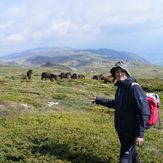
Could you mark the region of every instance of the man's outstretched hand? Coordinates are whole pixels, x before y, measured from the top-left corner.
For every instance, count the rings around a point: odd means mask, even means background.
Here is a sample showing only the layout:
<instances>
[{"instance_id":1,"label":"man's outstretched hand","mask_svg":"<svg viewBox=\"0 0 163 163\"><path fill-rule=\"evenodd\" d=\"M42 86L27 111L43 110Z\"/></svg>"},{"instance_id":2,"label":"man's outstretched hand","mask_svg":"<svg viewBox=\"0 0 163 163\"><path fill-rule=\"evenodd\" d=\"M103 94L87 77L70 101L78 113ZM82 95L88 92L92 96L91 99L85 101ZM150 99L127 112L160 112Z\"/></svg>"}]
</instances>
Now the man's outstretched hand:
<instances>
[{"instance_id":1,"label":"man's outstretched hand","mask_svg":"<svg viewBox=\"0 0 163 163\"><path fill-rule=\"evenodd\" d=\"M96 102L96 96L93 96L89 99L91 99L91 103L95 104Z\"/></svg>"}]
</instances>

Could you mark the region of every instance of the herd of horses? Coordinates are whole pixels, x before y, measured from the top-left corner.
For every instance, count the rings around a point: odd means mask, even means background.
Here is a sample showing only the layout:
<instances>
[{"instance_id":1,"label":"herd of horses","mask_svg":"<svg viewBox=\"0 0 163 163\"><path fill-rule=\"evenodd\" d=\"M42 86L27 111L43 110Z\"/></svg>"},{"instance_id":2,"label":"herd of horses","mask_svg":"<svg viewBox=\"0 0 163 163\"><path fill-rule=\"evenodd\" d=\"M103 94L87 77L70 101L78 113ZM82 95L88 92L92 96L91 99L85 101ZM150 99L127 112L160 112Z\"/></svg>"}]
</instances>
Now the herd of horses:
<instances>
[{"instance_id":1,"label":"herd of horses","mask_svg":"<svg viewBox=\"0 0 163 163\"><path fill-rule=\"evenodd\" d=\"M78 74L74 73L72 75L69 71L69 73L63 73L63 72L58 75L46 72L44 72L41 74L41 78L42 80L46 79L44 80L49 79L52 81L55 79L56 80L58 79L56 78L63 79L70 79L68 78L72 79L75 79L84 78L86 77L82 74Z\"/></svg>"},{"instance_id":2,"label":"herd of horses","mask_svg":"<svg viewBox=\"0 0 163 163\"><path fill-rule=\"evenodd\" d=\"M43 72L42 74L41 72L41 80L44 80L49 79L51 81L59 79L57 78L62 79L83 79L87 78L84 76L86 75L74 73L73 74L70 72L63 73L63 72L57 75L58 74L55 74L47 72ZM102 80L105 82L103 83L112 82L114 80L113 76L109 75L110 76L105 76L101 74L99 75L95 75L91 78L94 80ZM27 73L27 77L30 81L33 73L33 71L32 70L28 70Z\"/></svg>"}]
</instances>

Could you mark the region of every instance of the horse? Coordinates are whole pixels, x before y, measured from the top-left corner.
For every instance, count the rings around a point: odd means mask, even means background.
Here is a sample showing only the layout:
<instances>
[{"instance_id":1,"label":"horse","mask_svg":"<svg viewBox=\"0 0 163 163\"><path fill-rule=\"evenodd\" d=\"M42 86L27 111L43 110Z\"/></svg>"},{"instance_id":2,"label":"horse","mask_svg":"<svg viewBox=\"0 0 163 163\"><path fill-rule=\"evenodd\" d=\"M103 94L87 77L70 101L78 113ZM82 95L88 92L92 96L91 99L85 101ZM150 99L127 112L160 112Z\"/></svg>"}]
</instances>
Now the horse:
<instances>
[{"instance_id":1,"label":"horse","mask_svg":"<svg viewBox=\"0 0 163 163\"><path fill-rule=\"evenodd\" d=\"M60 79L67 78L68 79L70 75L71 77L71 72L67 72L69 73L61 73L58 75Z\"/></svg>"},{"instance_id":2,"label":"horse","mask_svg":"<svg viewBox=\"0 0 163 163\"><path fill-rule=\"evenodd\" d=\"M114 81L114 77L111 75L108 76L104 78L104 83L113 82Z\"/></svg>"},{"instance_id":3,"label":"horse","mask_svg":"<svg viewBox=\"0 0 163 163\"><path fill-rule=\"evenodd\" d=\"M57 75L51 73L45 72L44 71L41 75L41 79L43 80L44 78L46 81L47 78L51 80L49 81L53 81L53 79L57 80Z\"/></svg>"},{"instance_id":4,"label":"horse","mask_svg":"<svg viewBox=\"0 0 163 163\"><path fill-rule=\"evenodd\" d=\"M85 78L85 75L81 74L78 74L78 78Z\"/></svg>"},{"instance_id":5,"label":"horse","mask_svg":"<svg viewBox=\"0 0 163 163\"><path fill-rule=\"evenodd\" d=\"M77 79L78 77L79 76L75 73L71 75L71 79Z\"/></svg>"},{"instance_id":6,"label":"horse","mask_svg":"<svg viewBox=\"0 0 163 163\"><path fill-rule=\"evenodd\" d=\"M31 80L31 75L32 77L33 69L32 71L31 69L27 71L27 78Z\"/></svg>"},{"instance_id":7,"label":"horse","mask_svg":"<svg viewBox=\"0 0 163 163\"><path fill-rule=\"evenodd\" d=\"M92 79L97 80L104 80L105 77L101 74L99 75L94 75L92 78Z\"/></svg>"}]
</instances>

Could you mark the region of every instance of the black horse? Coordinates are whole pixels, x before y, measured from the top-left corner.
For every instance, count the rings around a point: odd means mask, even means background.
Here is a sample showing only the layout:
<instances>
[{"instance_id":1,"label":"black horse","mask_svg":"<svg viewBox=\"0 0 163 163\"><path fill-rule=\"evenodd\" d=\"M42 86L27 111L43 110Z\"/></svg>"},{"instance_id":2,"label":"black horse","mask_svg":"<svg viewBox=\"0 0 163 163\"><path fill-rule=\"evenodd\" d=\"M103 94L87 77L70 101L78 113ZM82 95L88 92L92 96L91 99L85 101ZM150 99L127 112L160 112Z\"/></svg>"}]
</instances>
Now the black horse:
<instances>
[{"instance_id":1,"label":"black horse","mask_svg":"<svg viewBox=\"0 0 163 163\"><path fill-rule=\"evenodd\" d=\"M54 78L56 80L57 79L57 75L51 73L45 72L44 71L41 75L41 79L43 80L44 78L46 81L47 78L51 80L52 82Z\"/></svg>"},{"instance_id":2,"label":"black horse","mask_svg":"<svg viewBox=\"0 0 163 163\"><path fill-rule=\"evenodd\" d=\"M31 80L31 75L32 77L33 69L32 71L31 69L27 71L27 78Z\"/></svg>"},{"instance_id":3,"label":"black horse","mask_svg":"<svg viewBox=\"0 0 163 163\"><path fill-rule=\"evenodd\" d=\"M71 79L77 79L78 77L79 76L75 73L71 75Z\"/></svg>"},{"instance_id":4,"label":"black horse","mask_svg":"<svg viewBox=\"0 0 163 163\"><path fill-rule=\"evenodd\" d=\"M67 72L69 73L61 73L58 75L60 79L64 79L64 78L68 79L71 75L71 72Z\"/></svg>"}]
</instances>

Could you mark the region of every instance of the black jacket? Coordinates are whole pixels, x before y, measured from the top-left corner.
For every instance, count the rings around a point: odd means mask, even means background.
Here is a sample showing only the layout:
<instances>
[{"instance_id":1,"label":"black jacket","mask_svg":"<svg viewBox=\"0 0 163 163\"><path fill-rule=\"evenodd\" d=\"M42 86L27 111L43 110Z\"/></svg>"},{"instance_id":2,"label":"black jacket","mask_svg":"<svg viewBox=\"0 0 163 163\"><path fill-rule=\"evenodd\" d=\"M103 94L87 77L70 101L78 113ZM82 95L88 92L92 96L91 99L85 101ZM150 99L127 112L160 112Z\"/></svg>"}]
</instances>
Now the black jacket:
<instances>
[{"instance_id":1,"label":"black jacket","mask_svg":"<svg viewBox=\"0 0 163 163\"><path fill-rule=\"evenodd\" d=\"M146 99L146 95L140 85L130 85L136 80L133 78L129 77L129 78L123 81L119 81L114 85L118 87L115 95L115 99L106 99L97 97L96 100L96 104L98 104L115 109L115 127L117 132L119 136L143 137L144 135L144 129L145 131L147 121L150 114L150 110L149 107L148 102Z\"/></svg>"}]
</instances>

